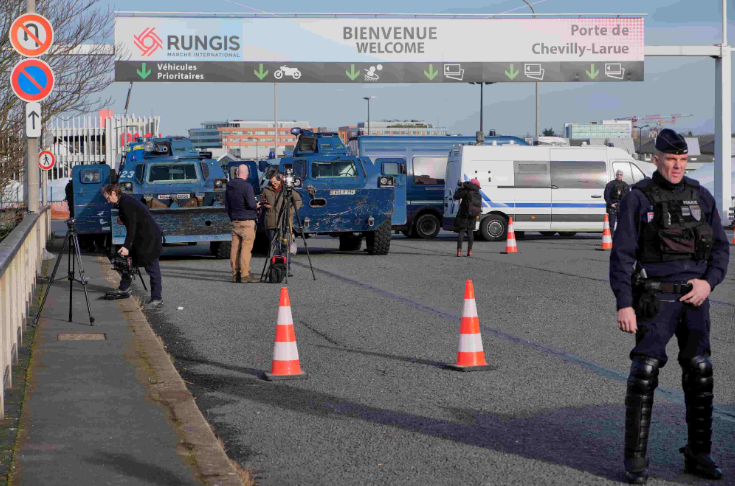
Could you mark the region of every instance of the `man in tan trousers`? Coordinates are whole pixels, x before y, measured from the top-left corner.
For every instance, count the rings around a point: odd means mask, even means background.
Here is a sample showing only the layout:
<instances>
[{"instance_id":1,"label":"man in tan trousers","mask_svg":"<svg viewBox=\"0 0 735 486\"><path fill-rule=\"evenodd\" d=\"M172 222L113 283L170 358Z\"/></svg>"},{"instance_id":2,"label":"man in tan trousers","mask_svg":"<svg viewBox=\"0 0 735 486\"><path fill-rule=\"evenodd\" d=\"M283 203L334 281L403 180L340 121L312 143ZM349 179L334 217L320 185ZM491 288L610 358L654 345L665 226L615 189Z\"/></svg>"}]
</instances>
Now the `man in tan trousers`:
<instances>
[{"instance_id":1,"label":"man in tan trousers","mask_svg":"<svg viewBox=\"0 0 735 486\"><path fill-rule=\"evenodd\" d=\"M257 217L257 210L261 204L256 200L253 187L247 181L249 174L247 165L239 165L237 177L228 182L226 188L225 207L232 224L232 242L231 257L232 281L249 283L258 282L259 278L253 276L250 265L252 248L254 243Z\"/></svg>"}]
</instances>

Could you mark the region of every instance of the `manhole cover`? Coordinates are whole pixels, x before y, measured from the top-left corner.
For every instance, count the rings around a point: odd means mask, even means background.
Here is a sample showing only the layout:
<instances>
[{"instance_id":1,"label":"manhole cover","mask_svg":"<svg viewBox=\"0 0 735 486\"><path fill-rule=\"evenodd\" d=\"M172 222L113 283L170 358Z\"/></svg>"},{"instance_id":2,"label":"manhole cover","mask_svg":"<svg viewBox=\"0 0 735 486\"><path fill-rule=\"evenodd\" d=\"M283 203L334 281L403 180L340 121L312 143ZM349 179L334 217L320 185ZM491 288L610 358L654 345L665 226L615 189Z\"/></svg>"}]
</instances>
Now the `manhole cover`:
<instances>
[{"instance_id":1,"label":"manhole cover","mask_svg":"<svg viewBox=\"0 0 735 486\"><path fill-rule=\"evenodd\" d=\"M59 333L57 336L57 340L62 341L99 341L106 340L106 335L103 333L96 333L74 332L70 332L68 333Z\"/></svg>"}]
</instances>

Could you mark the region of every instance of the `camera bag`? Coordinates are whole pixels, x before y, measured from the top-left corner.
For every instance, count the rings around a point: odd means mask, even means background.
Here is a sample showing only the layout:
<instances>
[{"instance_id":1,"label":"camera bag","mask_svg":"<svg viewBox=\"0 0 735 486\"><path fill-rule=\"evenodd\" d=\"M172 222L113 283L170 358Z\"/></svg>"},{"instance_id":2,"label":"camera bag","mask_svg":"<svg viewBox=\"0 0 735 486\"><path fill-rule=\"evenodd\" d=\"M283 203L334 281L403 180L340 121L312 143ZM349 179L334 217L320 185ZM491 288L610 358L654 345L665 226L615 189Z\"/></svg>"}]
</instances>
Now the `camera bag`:
<instances>
[{"instance_id":1,"label":"camera bag","mask_svg":"<svg viewBox=\"0 0 735 486\"><path fill-rule=\"evenodd\" d=\"M285 279L287 270L286 258L282 256L273 256L272 258L270 267L268 273L268 279L270 283L281 283Z\"/></svg>"}]
</instances>

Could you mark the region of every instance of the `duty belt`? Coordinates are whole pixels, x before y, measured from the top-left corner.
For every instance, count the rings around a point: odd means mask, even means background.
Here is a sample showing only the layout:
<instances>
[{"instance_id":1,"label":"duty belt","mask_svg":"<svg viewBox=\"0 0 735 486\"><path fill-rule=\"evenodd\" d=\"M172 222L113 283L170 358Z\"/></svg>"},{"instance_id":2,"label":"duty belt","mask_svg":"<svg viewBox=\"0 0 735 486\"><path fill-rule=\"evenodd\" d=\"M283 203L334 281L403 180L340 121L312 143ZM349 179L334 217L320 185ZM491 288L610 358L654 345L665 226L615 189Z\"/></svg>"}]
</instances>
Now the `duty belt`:
<instances>
[{"instance_id":1,"label":"duty belt","mask_svg":"<svg viewBox=\"0 0 735 486\"><path fill-rule=\"evenodd\" d=\"M669 293L685 295L691 291L693 287L692 284L685 282L667 282L651 281L649 280L644 282L644 290L652 290L659 293Z\"/></svg>"}]
</instances>

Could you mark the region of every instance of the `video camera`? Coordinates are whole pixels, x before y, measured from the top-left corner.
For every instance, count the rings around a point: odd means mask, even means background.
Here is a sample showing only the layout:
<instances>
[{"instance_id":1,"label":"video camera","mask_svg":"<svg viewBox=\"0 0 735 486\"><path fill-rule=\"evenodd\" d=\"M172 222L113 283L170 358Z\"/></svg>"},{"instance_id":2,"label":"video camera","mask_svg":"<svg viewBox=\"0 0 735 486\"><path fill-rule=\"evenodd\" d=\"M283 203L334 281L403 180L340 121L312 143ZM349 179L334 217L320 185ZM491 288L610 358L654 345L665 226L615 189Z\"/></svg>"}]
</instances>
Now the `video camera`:
<instances>
[{"instance_id":1,"label":"video camera","mask_svg":"<svg viewBox=\"0 0 735 486\"><path fill-rule=\"evenodd\" d=\"M135 275L134 270L133 262L130 256L115 255L112 259L111 264L112 262L113 269L125 277L130 277Z\"/></svg>"},{"instance_id":2,"label":"video camera","mask_svg":"<svg viewBox=\"0 0 735 486\"><path fill-rule=\"evenodd\" d=\"M301 187L302 182L301 179L295 176L292 168L287 168L285 175L282 176L283 183L286 188L291 189L295 187Z\"/></svg>"}]
</instances>

